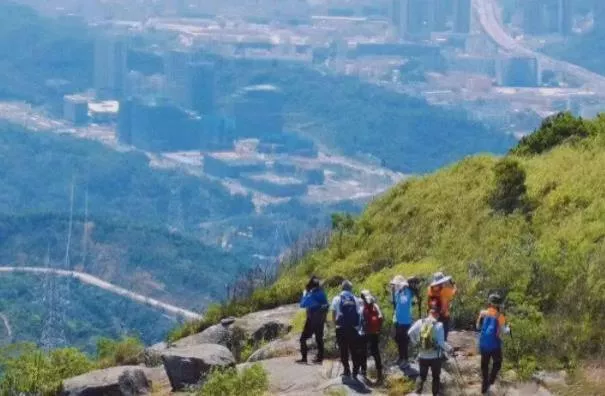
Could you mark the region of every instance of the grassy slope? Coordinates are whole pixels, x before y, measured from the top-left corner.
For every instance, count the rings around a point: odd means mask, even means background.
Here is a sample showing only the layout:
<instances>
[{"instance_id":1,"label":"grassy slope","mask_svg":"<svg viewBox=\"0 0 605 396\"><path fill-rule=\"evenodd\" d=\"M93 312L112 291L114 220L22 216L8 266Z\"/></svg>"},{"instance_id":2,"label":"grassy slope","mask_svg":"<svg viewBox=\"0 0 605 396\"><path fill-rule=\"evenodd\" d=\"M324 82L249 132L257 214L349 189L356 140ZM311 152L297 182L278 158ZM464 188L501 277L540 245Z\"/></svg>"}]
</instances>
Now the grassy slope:
<instances>
[{"instance_id":1,"label":"grassy slope","mask_svg":"<svg viewBox=\"0 0 605 396\"><path fill-rule=\"evenodd\" d=\"M397 186L371 204L349 230L336 231L328 248L310 254L296 266L284 272L271 288L256 291L250 302L229 307L232 312L263 308L297 300L301 289L309 275L314 273L323 277L333 293L340 277L352 278L358 289L366 287L376 294L390 318L387 282L395 274L428 276L438 268L455 275L460 292L453 311L458 326L470 326L478 309L482 306L488 293L496 289L508 292L508 312L515 327L515 342L509 344L513 356L550 357L563 364L583 355L602 353L604 313L601 307L605 296L605 279L602 274L605 230L605 146L604 141L605 119L589 122L597 135L572 144L564 144L542 155L516 157L527 173L528 195L534 206L532 219L516 213L508 216L493 213L486 200L494 185L493 168L499 158L487 156L471 157L429 176L412 179Z\"/></svg>"}]
</instances>

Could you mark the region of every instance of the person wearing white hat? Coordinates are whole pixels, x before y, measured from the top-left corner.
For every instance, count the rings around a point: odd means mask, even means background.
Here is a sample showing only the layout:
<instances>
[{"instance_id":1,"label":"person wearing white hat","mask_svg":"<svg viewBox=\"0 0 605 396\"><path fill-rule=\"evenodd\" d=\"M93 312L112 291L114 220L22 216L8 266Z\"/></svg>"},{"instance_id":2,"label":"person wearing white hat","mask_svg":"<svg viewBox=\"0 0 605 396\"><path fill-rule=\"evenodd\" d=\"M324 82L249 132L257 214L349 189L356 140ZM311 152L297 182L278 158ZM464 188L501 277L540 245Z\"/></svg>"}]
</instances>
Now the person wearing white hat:
<instances>
[{"instance_id":1,"label":"person wearing white hat","mask_svg":"<svg viewBox=\"0 0 605 396\"><path fill-rule=\"evenodd\" d=\"M408 366L409 354L409 338L408 334L413 322L412 308L414 293L405 277L397 274L390 283L392 296L392 300L394 308L394 312L395 340L398 346L398 364L404 366Z\"/></svg>"},{"instance_id":2,"label":"person wearing white hat","mask_svg":"<svg viewBox=\"0 0 605 396\"><path fill-rule=\"evenodd\" d=\"M436 307L440 313L439 320L443 325L445 342L447 340L450 324L450 305L457 291L453 280L451 276L447 276L442 272L437 272L433 274L432 281L428 288L428 299L429 309Z\"/></svg>"},{"instance_id":3,"label":"person wearing white hat","mask_svg":"<svg viewBox=\"0 0 605 396\"><path fill-rule=\"evenodd\" d=\"M383 381L383 376L382 361L379 349L379 344L380 334L383 322L383 315L374 297L369 290L362 290L360 294L363 304L362 313L363 335L363 341L361 346L360 363L361 374L366 378L367 372L367 353L369 348L371 354L374 359L377 376L377 382L380 383Z\"/></svg>"}]
</instances>

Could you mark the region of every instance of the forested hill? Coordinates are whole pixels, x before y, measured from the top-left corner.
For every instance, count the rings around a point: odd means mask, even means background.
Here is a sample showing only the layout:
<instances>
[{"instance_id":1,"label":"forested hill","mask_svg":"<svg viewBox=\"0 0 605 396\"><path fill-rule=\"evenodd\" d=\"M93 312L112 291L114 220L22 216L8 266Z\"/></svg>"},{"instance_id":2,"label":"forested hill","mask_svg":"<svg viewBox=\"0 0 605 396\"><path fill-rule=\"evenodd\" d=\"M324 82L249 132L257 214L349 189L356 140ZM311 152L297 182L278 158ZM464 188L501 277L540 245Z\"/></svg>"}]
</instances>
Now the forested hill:
<instances>
[{"instance_id":1,"label":"forested hill","mask_svg":"<svg viewBox=\"0 0 605 396\"><path fill-rule=\"evenodd\" d=\"M226 100L239 85L265 83L275 84L281 87L285 95L285 113L288 128L312 137L330 148L348 155L370 155L378 159L388 168L407 173L423 173L433 171L471 154L485 152L502 154L516 143L512 136L474 120L466 111L460 108L435 106L422 99L399 93L371 83L361 81L358 77L323 73L308 67L277 62L272 64L242 60L220 59L217 73L219 94Z\"/></svg>"},{"instance_id":2,"label":"forested hill","mask_svg":"<svg viewBox=\"0 0 605 396\"><path fill-rule=\"evenodd\" d=\"M48 134L29 133L10 125L0 125L0 186L0 265L31 266L45 266L47 254L53 266L63 266L69 230L70 192L74 185L72 242L70 248L70 266L142 294L195 310L201 310L210 302L225 297L225 286L235 274L250 266L250 259L202 244L194 232L199 232L199 224L233 216L244 216L254 212L249 197L232 195L218 183L176 172L151 169L147 157L138 153L120 153L93 142ZM173 323L163 318L159 312L139 307L136 313L123 314L125 299L83 286L64 297L70 302L70 323L65 324L69 342L79 346L92 346L97 335L114 336L132 332L139 334L147 342L158 342ZM1 275L0 284L1 307L12 322L16 340L38 341L40 334L32 329L40 328L45 310L40 292L41 282L34 277Z\"/></svg>"},{"instance_id":3,"label":"forested hill","mask_svg":"<svg viewBox=\"0 0 605 396\"><path fill-rule=\"evenodd\" d=\"M71 184L75 187L74 214L84 214L87 201L88 211L92 216L108 219L124 219L154 226L171 224L177 214L170 200L181 202L181 215L186 229L197 226L200 222L229 216L253 213L253 206L248 197L230 194L221 184L175 171L163 171L151 169L147 157L139 153L120 153L105 147L100 143L49 134L32 134L10 125L0 124L0 155L2 162L0 169L0 213L54 212L59 213L69 212Z\"/></svg>"},{"instance_id":4,"label":"forested hill","mask_svg":"<svg viewBox=\"0 0 605 396\"><path fill-rule=\"evenodd\" d=\"M481 156L471 157L426 177L412 178L394 188L375 201L358 217L336 216L331 242L326 248L311 252L296 265L284 271L272 287L257 290L250 299L211 310L207 320L216 319L229 314L253 311L296 301L301 287L312 273L323 278L333 295L341 279L350 278L359 290L367 288L378 296L386 311L385 318L391 318L386 285L395 274L430 276L433 271L444 270L456 279L459 291L453 311L456 328L471 327L477 312L484 305L488 292L499 291L506 295L506 308L515 333L515 340L507 340L506 353L531 374L539 364L568 368L580 359L602 356L605 343L605 328L603 259L605 250L605 116L592 120L577 119L568 114L561 114L545 121L538 131L523 140L506 157ZM172 333L176 338L195 330L194 325ZM198 323L198 329L208 324Z\"/></svg>"}]
</instances>

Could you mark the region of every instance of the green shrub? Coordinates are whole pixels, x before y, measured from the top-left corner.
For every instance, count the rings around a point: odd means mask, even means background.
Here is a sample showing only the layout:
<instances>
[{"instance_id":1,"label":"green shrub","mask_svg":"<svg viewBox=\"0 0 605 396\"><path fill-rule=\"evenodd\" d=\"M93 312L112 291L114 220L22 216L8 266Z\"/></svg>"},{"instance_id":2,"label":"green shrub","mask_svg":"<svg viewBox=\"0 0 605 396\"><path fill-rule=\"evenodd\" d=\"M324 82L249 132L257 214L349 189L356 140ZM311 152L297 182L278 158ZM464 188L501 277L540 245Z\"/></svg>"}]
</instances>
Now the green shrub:
<instances>
[{"instance_id":1,"label":"green shrub","mask_svg":"<svg viewBox=\"0 0 605 396\"><path fill-rule=\"evenodd\" d=\"M201 389L198 393L199 396L228 396L253 395L263 395L268 391L269 383L268 376L263 367L259 364L254 364L243 369L239 372L234 368L213 371L209 376Z\"/></svg>"},{"instance_id":2,"label":"green shrub","mask_svg":"<svg viewBox=\"0 0 605 396\"><path fill-rule=\"evenodd\" d=\"M520 155L527 155L538 154L549 150L571 139L582 139L588 137L591 133L588 123L584 122L580 117L577 118L568 112L562 112L550 117L546 118L538 129L531 134L521 139L517 146L511 150L512 153Z\"/></svg>"},{"instance_id":3,"label":"green shrub","mask_svg":"<svg viewBox=\"0 0 605 396\"><path fill-rule=\"evenodd\" d=\"M510 158L504 158L495 165L494 169L495 183L495 187L490 194L488 200L490 205L494 211L503 213L508 215L517 210L525 212L528 210L527 188L525 184L526 176L525 172L520 165L518 161Z\"/></svg>"},{"instance_id":4,"label":"green shrub","mask_svg":"<svg viewBox=\"0 0 605 396\"><path fill-rule=\"evenodd\" d=\"M32 344L17 344L3 349L0 353L2 375L0 379L0 393L4 395L11 394L31 394L54 395L60 390L62 380L88 372L94 368L94 364L81 352L73 348L58 349L46 354Z\"/></svg>"},{"instance_id":5,"label":"green shrub","mask_svg":"<svg viewBox=\"0 0 605 396\"><path fill-rule=\"evenodd\" d=\"M113 340L105 338L99 339L97 343L97 353L98 365L103 368L126 365L136 365L142 363L144 360L144 347L139 339L132 337L125 337L120 340Z\"/></svg>"}]
</instances>

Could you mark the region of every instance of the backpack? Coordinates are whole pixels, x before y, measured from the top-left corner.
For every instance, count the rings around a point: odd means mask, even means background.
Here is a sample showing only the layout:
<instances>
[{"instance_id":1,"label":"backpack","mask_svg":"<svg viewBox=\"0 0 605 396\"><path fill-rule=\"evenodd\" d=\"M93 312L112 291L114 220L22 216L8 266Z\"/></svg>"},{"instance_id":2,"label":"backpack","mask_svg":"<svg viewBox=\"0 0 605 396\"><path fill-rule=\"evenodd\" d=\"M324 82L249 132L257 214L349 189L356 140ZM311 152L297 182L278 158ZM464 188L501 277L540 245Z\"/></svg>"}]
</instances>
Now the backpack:
<instances>
[{"instance_id":1,"label":"backpack","mask_svg":"<svg viewBox=\"0 0 605 396\"><path fill-rule=\"evenodd\" d=\"M357 327L360 322L360 315L359 315L357 302L355 297L352 293L348 292L343 292L340 296L340 314L337 320L337 324L342 327Z\"/></svg>"},{"instance_id":2,"label":"backpack","mask_svg":"<svg viewBox=\"0 0 605 396\"><path fill-rule=\"evenodd\" d=\"M498 333L500 324L499 325L499 320L500 314L495 316L491 315L486 315L483 319L483 321L479 338L479 346L481 351L485 351L487 352L495 350L501 348L501 341Z\"/></svg>"},{"instance_id":3,"label":"backpack","mask_svg":"<svg viewBox=\"0 0 605 396\"><path fill-rule=\"evenodd\" d=\"M431 350L436 348L436 343L434 337L434 333L433 331L435 322L431 320L425 320L422 324L420 331L420 340L419 345L422 350Z\"/></svg>"},{"instance_id":4,"label":"backpack","mask_svg":"<svg viewBox=\"0 0 605 396\"><path fill-rule=\"evenodd\" d=\"M371 334L376 334L380 332L382 325L382 319L379 315L379 311L373 303L371 304L365 303L363 312L364 318L364 325L366 333Z\"/></svg>"}]
</instances>

